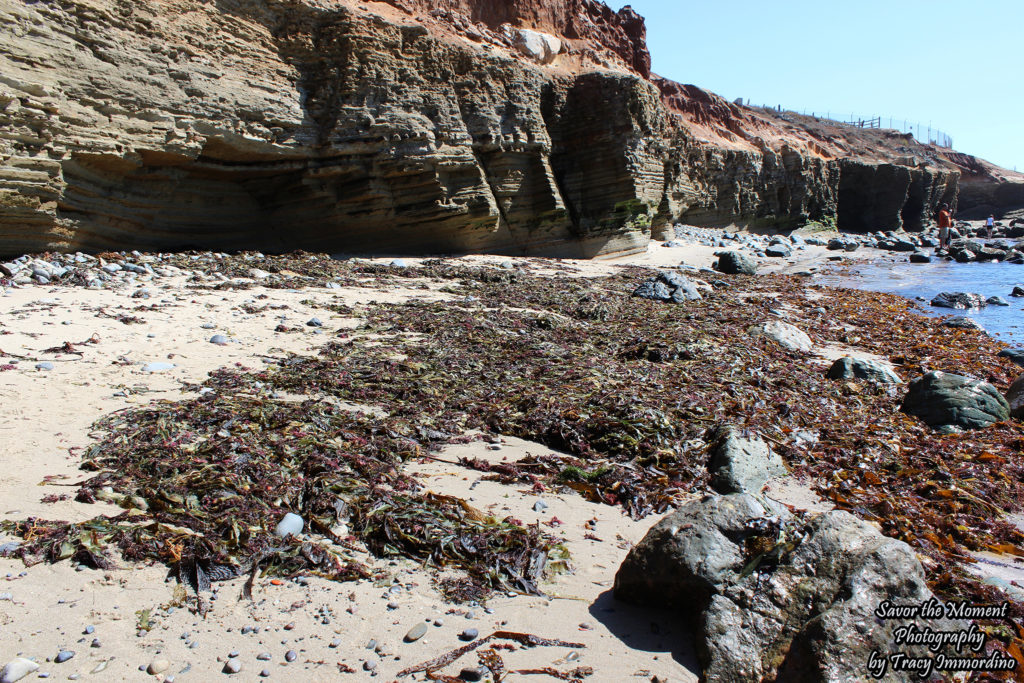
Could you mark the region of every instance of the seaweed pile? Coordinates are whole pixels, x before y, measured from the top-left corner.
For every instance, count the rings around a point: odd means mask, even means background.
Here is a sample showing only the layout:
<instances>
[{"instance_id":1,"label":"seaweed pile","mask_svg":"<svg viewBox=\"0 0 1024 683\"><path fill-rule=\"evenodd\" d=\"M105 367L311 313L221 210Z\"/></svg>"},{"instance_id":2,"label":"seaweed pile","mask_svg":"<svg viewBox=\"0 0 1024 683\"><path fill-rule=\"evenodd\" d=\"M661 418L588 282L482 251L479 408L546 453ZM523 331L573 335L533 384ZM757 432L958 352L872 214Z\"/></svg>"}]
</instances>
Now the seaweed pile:
<instances>
[{"instance_id":1,"label":"seaweed pile","mask_svg":"<svg viewBox=\"0 0 1024 683\"><path fill-rule=\"evenodd\" d=\"M356 550L460 567L473 581L448 583L449 597L468 600L496 588L536 593L545 567L562 552L539 528L487 517L459 500L430 495L402 465L469 434L506 435L538 441L561 453L501 464L462 460L491 478L545 489L568 487L591 500L619 506L636 519L668 510L682 495L706 486L707 433L722 422L758 431L798 474L811 477L822 496L914 546L925 558L930 584L940 597L999 603L1004 597L960 568L971 551L986 550L1024 555L1024 534L1001 518L1019 507L1024 491L1024 426L1010 421L973 433L940 436L899 411L898 393L867 383L831 381L809 357L747 332L750 325L780 316L807 331L817 345L838 344L888 357L906 381L932 369L974 374L1004 388L1013 380L1012 365L994 355L1000 345L974 331L943 328L897 297L816 287L796 276L733 276L702 300L673 307L628 295L651 272L633 268L605 278L536 277L517 270L466 267L435 260L415 269L365 265L345 266L348 276L434 280L459 299L369 306L361 330L348 329L318 355L281 357L263 370L225 369L212 374L199 397L119 413L104 419L83 467L96 473L80 489L81 500L113 499L129 510L117 517L73 525L30 520L17 526L26 560L70 558L103 567L105 546L117 546L127 559L159 560L200 585L198 574L315 573L339 579L368 575ZM275 538L272 528L286 511L301 514L320 541ZM338 410L337 401L379 408L384 415ZM300 404L271 398L272 391L316 397Z\"/></svg>"}]
</instances>

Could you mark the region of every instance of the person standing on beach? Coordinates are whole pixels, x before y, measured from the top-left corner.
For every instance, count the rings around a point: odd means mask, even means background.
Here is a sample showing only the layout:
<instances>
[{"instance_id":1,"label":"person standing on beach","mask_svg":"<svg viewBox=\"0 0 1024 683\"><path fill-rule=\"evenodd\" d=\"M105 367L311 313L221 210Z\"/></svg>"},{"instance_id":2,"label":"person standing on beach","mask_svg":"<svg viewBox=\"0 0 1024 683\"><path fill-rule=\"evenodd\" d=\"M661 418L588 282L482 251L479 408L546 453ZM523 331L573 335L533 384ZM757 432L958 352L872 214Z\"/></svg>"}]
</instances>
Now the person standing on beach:
<instances>
[{"instance_id":1,"label":"person standing on beach","mask_svg":"<svg viewBox=\"0 0 1024 683\"><path fill-rule=\"evenodd\" d=\"M938 224L939 232L938 236L940 249L944 249L948 248L950 239L950 230L952 226L952 217L947 203L943 203L938 214Z\"/></svg>"},{"instance_id":2,"label":"person standing on beach","mask_svg":"<svg viewBox=\"0 0 1024 683\"><path fill-rule=\"evenodd\" d=\"M990 215L986 221L987 234L987 238L991 239L993 231L994 225L994 215Z\"/></svg>"}]
</instances>

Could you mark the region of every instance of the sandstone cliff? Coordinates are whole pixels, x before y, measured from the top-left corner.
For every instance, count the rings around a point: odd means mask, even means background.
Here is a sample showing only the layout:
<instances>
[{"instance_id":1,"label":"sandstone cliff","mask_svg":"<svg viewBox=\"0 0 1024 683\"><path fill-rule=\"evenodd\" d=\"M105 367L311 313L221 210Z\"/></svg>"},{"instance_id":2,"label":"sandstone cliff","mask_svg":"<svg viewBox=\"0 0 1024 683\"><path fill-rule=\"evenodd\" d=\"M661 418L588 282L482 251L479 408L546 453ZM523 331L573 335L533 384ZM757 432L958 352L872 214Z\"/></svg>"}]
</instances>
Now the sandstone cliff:
<instances>
[{"instance_id":1,"label":"sandstone cliff","mask_svg":"<svg viewBox=\"0 0 1024 683\"><path fill-rule=\"evenodd\" d=\"M595 0L152 0L0 0L0 254L59 249L187 248L404 252L496 252L596 256L640 250L674 221L790 227L812 220L860 229L919 228L939 201L956 200L958 168L908 141L911 153L900 156L880 141L855 150L820 122L795 123L724 102L715 95L651 76L643 20L628 7L617 13Z\"/></svg>"}]
</instances>

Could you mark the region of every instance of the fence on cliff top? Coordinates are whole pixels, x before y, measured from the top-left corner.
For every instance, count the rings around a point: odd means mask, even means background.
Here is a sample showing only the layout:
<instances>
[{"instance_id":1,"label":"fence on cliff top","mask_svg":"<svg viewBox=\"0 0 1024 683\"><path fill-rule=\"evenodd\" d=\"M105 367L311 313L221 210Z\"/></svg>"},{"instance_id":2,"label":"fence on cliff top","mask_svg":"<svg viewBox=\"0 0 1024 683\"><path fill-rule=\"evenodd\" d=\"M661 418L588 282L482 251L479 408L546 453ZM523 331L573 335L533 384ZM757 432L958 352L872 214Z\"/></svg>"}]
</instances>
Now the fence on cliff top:
<instances>
[{"instance_id":1,"label":"fence on cliff top","mask_svg":"<svg viewBox=\"0 0 1024 683\"><path fill-rule=\"evenodd\" d=\"M950 135L932 126L891 117L876 116L871 118L859 118L852 114L848 120L833 118L830 111L823 114L804 110L791 112L819 119L824 119L834 124L866 128L878 129L885 128L912 134L916 140L947 149L952 149L953 141ZM772 106L766 105L754 106L778 116L787 113L780 105ZM745 106L753 106L747 101ZM738 99L736 103L742 103Z\"/></svg>"}]
</instances>

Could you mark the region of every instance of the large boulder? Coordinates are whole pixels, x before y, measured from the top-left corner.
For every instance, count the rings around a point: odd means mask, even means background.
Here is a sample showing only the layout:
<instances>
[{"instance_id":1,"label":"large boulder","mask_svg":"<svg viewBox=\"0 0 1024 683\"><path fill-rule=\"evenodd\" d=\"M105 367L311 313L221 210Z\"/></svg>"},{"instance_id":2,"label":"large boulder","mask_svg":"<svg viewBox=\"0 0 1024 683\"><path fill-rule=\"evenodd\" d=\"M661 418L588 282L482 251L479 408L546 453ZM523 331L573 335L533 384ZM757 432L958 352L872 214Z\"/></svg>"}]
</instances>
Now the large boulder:
<instances>
[{"instance_id":1,"label":"large boulder","mask_svg":"<svg viewBox=\"0 0 1024 683\"><path fill-rule=\"evenodd\" d=\"M931 306L958 309L962 309L981 308L986 306L985 298L979 294L960 292L941 292L932 299Z\"/></svg>"},{"instance_id":2,"label":"large boulder","mask_svg":"<svg viewBox=\"0 0 1024 683\"><path fill-rule=\"evenodd\" d=\"M963 316L955 316L941 322L941 326L950 328L975 330L983 332L985 331L984 327L981 324L969 317Z\"/></svg>"},{"instance_id":3,"label":"large boulder","mask_svg":"<svg viewBox=\"0 0 1024 683\"><path fill-rule=\"evenodd\" d=\"M1019 419L1024 419L1024 375L1021 375L1012 383L1007 392L1006 397L1011 417Z\"/></svg>"},{"instance_id":4,"label":"large boulder","mask_svg":"<svg viewBox=\"0 0 1024 683\"><path fill-rule=\"evenodd\" d=\"M662 272L657 276L643 283L634 291L633 295L638 297L661 301L671 301L678 303L694 300L700 300L702 297L695 283L688 278L679 273L673 272Z\"/></svg>"},{"instance_id":5,"label":"large boulder","mask_svg":"<svg viewBox=\"0 0 1024 683\"><path fill-rule=\"evenodd\" d=\"M760 438L754 435L746 436L734 428L726 426L718 428L712 436L711 456L708 463L708 468L711 474L711 486L720 493L759 493L771 477L786 476L787 470L781 458Z\"/></svg>"},{"instance_id":6,"label":"large boulder","mask_svg":"<svg viewBox=\"0 0 1024 683\"><path fill-rule=\"evenodd\" d=\"M757 264L752 258L738 251L727 251L720 254L716 266L719 271L726 274L741 274L754 275L757 271Z\"/></svg>"},{"instance_id":7,"label":"large boulder","mask_svg":"<svg viewBox=\"0 0 1024 683\"><path fill-rule=\"evenodd\" d=\"M902 238L894 239L889 249L892 251L901 252L912 252L918 249L918 245L908 239Z\"/></svg>"},{"instance_id":8,"label":"large boulder","mask_svg":"<svg viewBox=\"0 0 1024 683\"><path fill-rule=\"evenodd\" d=\"M861 379L883 384L897 384L902 382L901 378L886 364L876 361L846 356L835 361L826 375L831 379Z\"/></svg>"},{"instance_id":9,"label":"large boulder","mask_svg":"<svg viewBox=\"0 0 1024 683\"><path fill-rule=\"evenodd\" d=\"M765 336L775 341L784 347L793 350L808 352L813 348L813 344L808 335L793 325L780 321L770 321L750 327L749 332L756 336Z\"/></svg>"},{"instance_id":10,"label":"large boulder","mask_svg":"<svg viewBox=\"0 0 1024 683\"><path fill-rule=\"evenodd\" d=\"M978 254L985 248L984 244L976 240L966 239L953 239L950 244L950 250L963 250L974 254Z\"/></svg>"},{"instance_id":11,"label":"large boulder","mask_svg":"<svg viewBox=\"0 0 1024 683\"><path fill-rule=\"evenodd\" d=\"M628 555L615 577L616 598L647 605L675 607L693 623L704 678L709 683L741 683L768 680L807 681L859 681L867 679L867 664L873 650L885 654L894 650L895 630L906 622L876 618L875 610L886 601L916 605L932 598L916 555L907 544L881 535L875 528L840 510L817 516L795 516L772 502L743 493L724 496L709 496L686 505L657 523ZM916 627L951 630L965 625L915 618ZM913 673L891 672L886 680L911 681ZM900 645L898 649L913 656L926 656L922 648Z\"/></svg>"},{"instance_id":12,"label":"large boulder","mask_svg":"<svg viewBox=\"0 0 1024 683\"><path fill-rule=\"evenodd\" d=\"M506 34L512 41L515 47L526 57L541 64L551 64L562 50L562 41L556 36L546 33L528 29L515 28L505 25Z\"/></svg>"},{"instance_id":13,"label":"large boulder","mask_svg":"<svg viewBox=\"0 0 1024 683\"><path fill-rule=\"evenodd\" d=\"M998 352L997 356L1007 358L1012 362L1020 366L1024 367L1024 348L1011 348L1009 349L1004 349Z\"/></svg>"},{"instance_id":14,"label":"large boulder","mask_svg":"<svg viewBox=\"0 0 1024 683\"><path fill-rule=\"evenodd\" d=\"M911 253L908 260L912 263L929 263L932 261L932 257L927 253L923 251L916 251Z\"/></svg>"},{"instance_id":15,"label":"large boulder","mask_svg":"<svg viewBox=\"0 0 1024 683\"><path fill-rule=\"evenodd\" d=\"M928 425L936 428L953 426L965 429L978 429L1009 418L1009 405L994 386L975 378L937 371L933 371L912 382L901 408L903 412L920 418Z\"/></svg>"}]
</instances>

